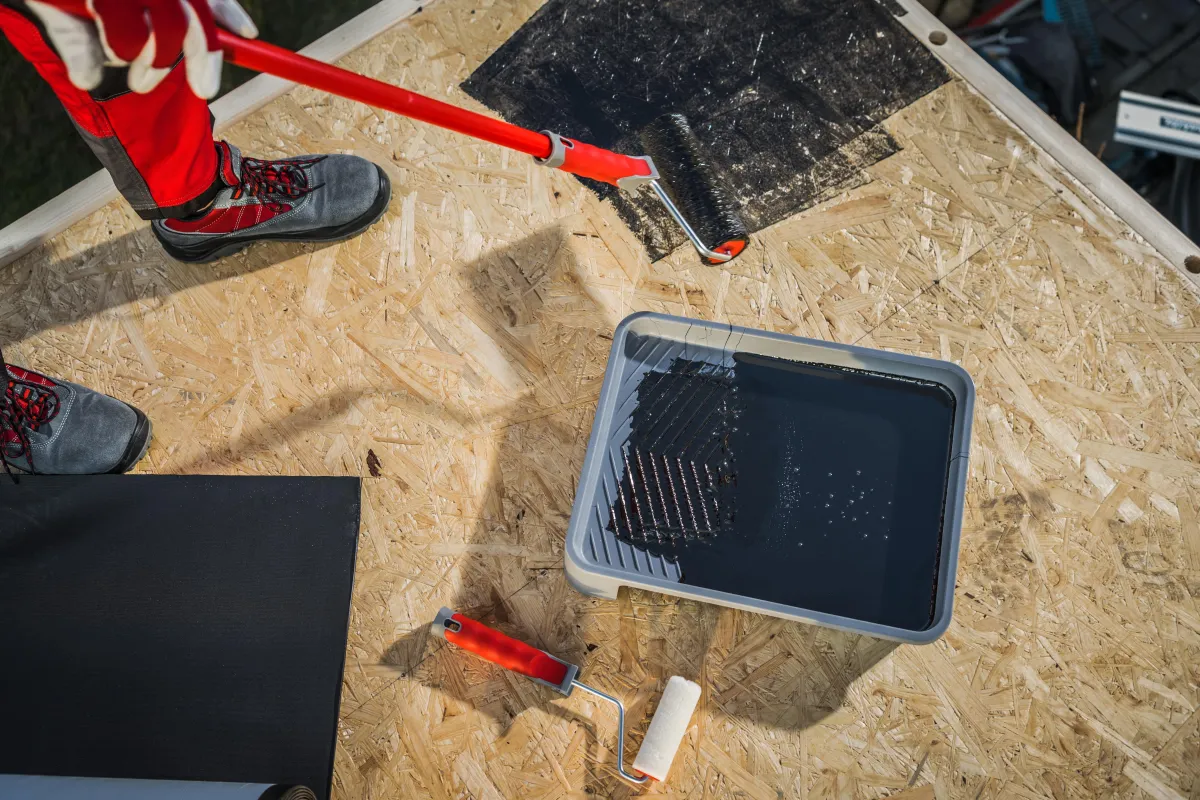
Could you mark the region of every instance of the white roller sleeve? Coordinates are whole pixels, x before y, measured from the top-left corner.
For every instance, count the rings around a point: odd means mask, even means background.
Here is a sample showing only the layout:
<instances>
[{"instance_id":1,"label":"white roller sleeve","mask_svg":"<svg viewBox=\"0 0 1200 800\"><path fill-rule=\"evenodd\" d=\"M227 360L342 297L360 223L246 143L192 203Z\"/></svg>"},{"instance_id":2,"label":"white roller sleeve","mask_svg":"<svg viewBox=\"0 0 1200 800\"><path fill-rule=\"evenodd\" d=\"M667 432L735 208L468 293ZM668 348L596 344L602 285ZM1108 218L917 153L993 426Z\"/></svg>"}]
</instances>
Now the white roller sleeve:
<instances>
[{"instance_id":1,"label":"white roller sleeve","mask_svg":"<svg viewBox=\"0 0 1200 800\"><path fill-rule=\"evenodd\" d=\"M701 694L701 687L697 684L678 676L672 676L669 681L648 729L633 765L635 770L660 781L665 780L667 773L685 734Z\"/></svg>"}]
</instances>

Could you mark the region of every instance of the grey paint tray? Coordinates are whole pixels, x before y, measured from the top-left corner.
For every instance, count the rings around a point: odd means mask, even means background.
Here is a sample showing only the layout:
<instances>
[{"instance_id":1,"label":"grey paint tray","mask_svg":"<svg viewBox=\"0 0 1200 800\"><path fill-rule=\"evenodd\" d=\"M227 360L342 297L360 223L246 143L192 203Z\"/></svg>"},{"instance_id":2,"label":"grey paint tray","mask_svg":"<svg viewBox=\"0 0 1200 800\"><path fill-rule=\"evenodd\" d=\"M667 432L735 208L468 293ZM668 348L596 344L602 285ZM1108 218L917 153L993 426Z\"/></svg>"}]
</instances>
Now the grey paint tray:
<instances>
[{"instance_id":1,"label":"grey paint tray","mask_svg":"<svg viewBox=\"0 0 1200 800\"><path fill-rule=\"evenodd\" d=\"M968 373L952 363L658 314L638 313L627 318L617 327L566 539L566 573L571 584L585 594L613 599L624 585L912 643L932 642L950 623L975 389Z\"/></svg>"}]
</instances>

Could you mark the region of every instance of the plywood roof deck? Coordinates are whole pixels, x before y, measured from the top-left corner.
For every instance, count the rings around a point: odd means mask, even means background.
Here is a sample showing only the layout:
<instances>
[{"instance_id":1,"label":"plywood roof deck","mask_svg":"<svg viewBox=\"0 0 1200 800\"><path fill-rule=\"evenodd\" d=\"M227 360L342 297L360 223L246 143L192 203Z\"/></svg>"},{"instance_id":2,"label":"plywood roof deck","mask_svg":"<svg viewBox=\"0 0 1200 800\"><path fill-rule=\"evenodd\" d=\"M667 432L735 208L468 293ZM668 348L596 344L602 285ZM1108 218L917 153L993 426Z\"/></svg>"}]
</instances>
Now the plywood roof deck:
<instances>
[{"instance_id":1,"label":"plywood roof deck","mask_svg":"<svg viewBox=\"0 0 1200 800\"><path fill-rule=\"evenodd\" d=\"M871 181L758 234L752 251L725 269L704 267L685 249L653 265L615 215L571 178L490 147L302 88L282 97L230 131L231 141L257 155L350 151L381 162L395 182L390 212L363 237L326 248L266 244L208 266L172 263L123 204L112 204L0 273L0 333L10 359L135 402L154 419L157 438L141 469L160 473L351 474L364 476L364 514L334 787L338 798L544 798L632 796L612 770L615 716L583 695L564 700L428 638L426 625L443 604L472 613L582 665L587 681L628 699L637 737L671 673L701 680L705 694L662 797L1195 797L1200 790L1200 385L1200 303L1191 284L958 79L895 115L885 124L905 150L867 170ZM614 325L633 310L661 311L953 360L971 372L979 392L954 623L939 643L917 648L636 592L613 603L582 598L563 579L562 542ZM538 0L486 4L441 0L342 61L343 65L468 105L457 84L535 10Z\"/></svg>"}]
</instances>

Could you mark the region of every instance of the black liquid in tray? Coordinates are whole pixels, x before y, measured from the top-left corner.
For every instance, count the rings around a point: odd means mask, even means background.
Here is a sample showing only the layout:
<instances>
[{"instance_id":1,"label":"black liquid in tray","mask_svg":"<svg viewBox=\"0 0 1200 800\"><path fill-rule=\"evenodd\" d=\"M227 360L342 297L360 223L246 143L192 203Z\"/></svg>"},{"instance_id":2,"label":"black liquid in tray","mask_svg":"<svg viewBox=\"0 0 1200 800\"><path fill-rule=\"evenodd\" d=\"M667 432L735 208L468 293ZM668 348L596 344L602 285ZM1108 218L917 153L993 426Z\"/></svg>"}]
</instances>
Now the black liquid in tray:
<instances>
[{"instance_id":1,"label":"black liquid in tray","mask_svg":"<svg viewBox=\"0 0 1200 800\"><path fill-rule=\"evenodd\" d=\"M739 353L733 368L722 373L726 392L681 391L680 378L701 373L700 386L714 384L714 374L693 361L678 360L664 373L650 373L641 383L626 453L643 460L630 462L623 480L624 508L614 507L609 528L621 538L678 564L685 584L911 630L927 629L933 619L955 406L954 394L939 384L838 367L809 364ZM699 519L698 532L688 522Z\"/></svg>"}]
</instances>

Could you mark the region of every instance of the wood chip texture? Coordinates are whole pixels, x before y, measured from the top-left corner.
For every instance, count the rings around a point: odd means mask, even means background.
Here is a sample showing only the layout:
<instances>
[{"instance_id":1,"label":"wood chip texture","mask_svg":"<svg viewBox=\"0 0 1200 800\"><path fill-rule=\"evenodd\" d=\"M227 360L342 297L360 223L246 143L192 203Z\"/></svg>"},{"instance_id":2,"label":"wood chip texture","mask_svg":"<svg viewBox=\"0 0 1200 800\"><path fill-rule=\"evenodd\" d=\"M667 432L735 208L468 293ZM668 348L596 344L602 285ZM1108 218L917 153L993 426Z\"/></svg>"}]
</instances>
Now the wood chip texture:
<instances>
[{"instance_id":1,"label":"wood chip texture","mask_svg":"<svg viewBox=\"0 0 1200 800\"><path fill-rule=\"evenodd\" d=\"M705 692L668 781L649 793L672 798L995 798L1196 797L1200 790L1200 303L1172 268L957 79L886 120L903 151L867 169L857 187L757 234L750 251L724 269L704 266L685 248L652 265L618 217L570 176L538 167L527 158L301 87L232 129L230 139L249 153L272 158L310 152L353 152L380 162L395 184L388 214L363 236L328 247L264 243L210 265L181 265L164 256L145 224L116 202L0 272L0 337L11 360L128 399L154 418L156 439L140 469L160 473L363 475L363 519L335 764L336 798L624 798L639 793L615 776L615 714L585 694L563 699L428 636L437 608L449 605L581 665L586 680L630 704L629 746L635 748L670 674L700 681ZM935 645L905 646L634 591L618 603L582 598L563 579L562 544L614 326L635 310L659 311L951 360L972 373L979 393L953 625ZM456 86L536 9L538 0L440 0L344 60L344 66L478 109Z\"/></svg>"}]
</instances>

